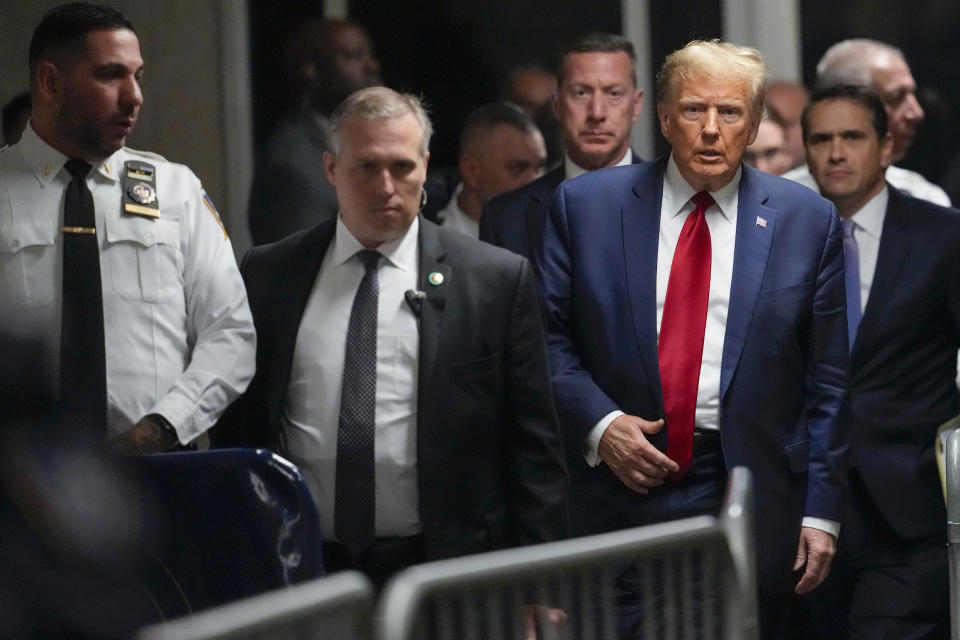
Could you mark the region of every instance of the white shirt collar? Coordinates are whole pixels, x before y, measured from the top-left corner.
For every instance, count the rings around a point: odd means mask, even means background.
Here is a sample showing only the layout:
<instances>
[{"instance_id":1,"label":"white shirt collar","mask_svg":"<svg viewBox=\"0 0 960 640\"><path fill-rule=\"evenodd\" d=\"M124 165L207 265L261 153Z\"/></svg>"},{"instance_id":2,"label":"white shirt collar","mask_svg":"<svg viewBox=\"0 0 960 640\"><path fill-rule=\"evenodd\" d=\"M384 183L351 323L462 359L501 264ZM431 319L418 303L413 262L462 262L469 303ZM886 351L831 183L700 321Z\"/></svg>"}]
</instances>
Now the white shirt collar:
<instances>
[{"instance_id":1,"label":"white shirt collar","mask_svg":"<svg viewBox=\"0 0 960 640\"><path fill-rule=\"evenodd\" d=\"M565 179L569 179L574 178L589 172L588 170L583 168L578 165L570 158L569 154L565 153L564 162L564 171ZM628 147L624 155L614 166L622 166L631 164L633 160L632 150Z\"/></svg>"},{"instance_id":2,"label":"white shirt collar","mask_svg":"<svg viewBox=\"0 0 960 640\"><path fill-rule=\"evenodd\" d=\"M48 144L36 133L31 120L25 128L18 146L27 165L44 187L51 182L65 165L69 158L61 152ZM94 171L98 172L107 179L113 181L119 180L115 168L121 163L117 157L118 151L106 159L96 163L91 163Z\"/></svg>"},{"instance_id":3,"label":"white shirt collar","mask_svg":"<svg viewBox=\"0 0 960 640\"><path fill-rule=\"evenodd\" d=\"M886 183L882 189L851 217L857 227L864 231L864 232L878 240L881 236L886 211L889 199L889 192Z\"/></svg>"},{"instance_id":4,"label":"white shirt collar","mask_svg":"<svg viewBox=\"0 0 960 640\"><path fill-rule=\"evenodd\" d=\"M663 187L663 198L665 205L665 211L670 212L671 216L676 216L686 209L687 204L696 192L682 176L671 152L668 160ZM742 176L742 165L728 184L716 191L709 192L724 219L731 223L735 221L737 212L739 183Z\"/></svg>"},{"instance_id":5,"label":"white shirt collar","mask_svg":"<svg viewBox=\"0 0 960 640\"><path fill-rule=\"evenodd\" d=\"M376 249L393 265L402 270L417 270L417 248L419 224L419 217L417 215L402 237L381 244ZM366 247L353 235L342 220L342 215L338 214L333 245L333 264L340 266Z\"/></svg>"}]
</instances>

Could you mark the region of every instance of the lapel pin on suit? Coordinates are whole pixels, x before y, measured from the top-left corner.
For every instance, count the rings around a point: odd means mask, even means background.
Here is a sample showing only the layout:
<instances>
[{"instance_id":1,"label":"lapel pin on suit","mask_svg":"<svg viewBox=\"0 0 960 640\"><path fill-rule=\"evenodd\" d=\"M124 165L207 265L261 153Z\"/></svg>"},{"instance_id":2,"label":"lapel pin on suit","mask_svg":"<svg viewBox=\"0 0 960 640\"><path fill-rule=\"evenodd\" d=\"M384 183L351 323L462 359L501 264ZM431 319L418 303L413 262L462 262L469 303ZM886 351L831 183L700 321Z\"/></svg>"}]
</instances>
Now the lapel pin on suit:
<instances>
[{"instance_id":1,"label":"lapel pin on suit","mask_svg":"<svg viewBox=\"0 0 960 640\"><path fill-rule=\"evenodd\" d=\"M442 284L444 280L444 275L439 272L431 272L428 277L428 282L434 286L438 286Z\"/></svg>"},{"instance_id":2,"label":"lapel pin on suit","mask_svg":"<svg viewBox=\"0 0 960 640\"><path fill-rule=\"evenodd\" d=\"M767 224L767 220L762 217L758 216L757 215L755 224L758 226L762 228L766 228Z\"/></svg>"}]
</instances>

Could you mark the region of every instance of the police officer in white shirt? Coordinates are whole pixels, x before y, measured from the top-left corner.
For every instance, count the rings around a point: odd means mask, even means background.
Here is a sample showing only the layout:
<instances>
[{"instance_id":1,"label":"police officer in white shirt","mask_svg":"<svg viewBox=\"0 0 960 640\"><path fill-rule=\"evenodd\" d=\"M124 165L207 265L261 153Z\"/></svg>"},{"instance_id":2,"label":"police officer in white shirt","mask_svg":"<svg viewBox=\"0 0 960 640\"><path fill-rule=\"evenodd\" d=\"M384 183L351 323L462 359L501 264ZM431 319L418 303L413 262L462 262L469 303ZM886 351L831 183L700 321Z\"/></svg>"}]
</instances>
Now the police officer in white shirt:
<instances>
[{"instance_id":1,"label":"police officer in white shirt","mask_svg":"<svg viewBox=\"0 0 960 640\"><path fill-rule=\"evenodd\" d=\"M138 82L144 70L137 37L125 16L110 8L77 2L50 10L35 31L29 48L33 114L19 144L0 151L0 303L7 330L39 334L51 347L50 371L63 371L69 359L99 359L105 372L105 406L103 411L106 432L116 449L124 453L161 451L190 442L211 427L229 403L245 390L254 372L255 334L245 292L224 226L196 176L186 167L123 146L137 119L143 99ZM60 341L68 304L62 290L73 266L63 268L66 238L77 235L96 238L102 298L102 339L96 324L86 324L80 341ZM71 227L64 224L72 187L90 194L95 226ZM62 388L61 402L77 390ZM66 167L84 166L80 177Z\"/></svg>"}]
</instances>

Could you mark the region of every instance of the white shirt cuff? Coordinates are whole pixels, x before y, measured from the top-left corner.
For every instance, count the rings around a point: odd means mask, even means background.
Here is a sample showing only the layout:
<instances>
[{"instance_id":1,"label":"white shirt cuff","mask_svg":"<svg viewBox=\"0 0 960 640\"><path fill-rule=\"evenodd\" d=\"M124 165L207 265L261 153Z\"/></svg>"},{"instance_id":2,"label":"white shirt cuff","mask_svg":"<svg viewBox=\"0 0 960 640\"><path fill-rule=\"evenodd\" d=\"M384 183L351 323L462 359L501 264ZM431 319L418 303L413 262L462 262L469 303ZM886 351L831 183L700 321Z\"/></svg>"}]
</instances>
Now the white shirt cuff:
<instances>
[{"instance_id":1,"label":"white shirt cuff","mask_svg":"<svg viewBox=\"0 0 960 640\"><path fill-rule=\"evenodd\" d=\"M836 539L838 538L841 525L837 521L809 516L805 516L802 521L802 527L814 528L825 532L831 535Z\"/></svg>"},{"instance_id":2,"label":"white shirt cuff","mask_svg":"<svg viewBox=\"0 0 960 640\"><path fill-rule=\"evenodd\" d=\"M591 430L585 442L583 452L584 457L587 463L591 467L596 467L600 462L598 451L599 443L608 426L619 416L625 415L623 411L617 410L611 412L599 420Z\"/></svg>"}]
</instances>

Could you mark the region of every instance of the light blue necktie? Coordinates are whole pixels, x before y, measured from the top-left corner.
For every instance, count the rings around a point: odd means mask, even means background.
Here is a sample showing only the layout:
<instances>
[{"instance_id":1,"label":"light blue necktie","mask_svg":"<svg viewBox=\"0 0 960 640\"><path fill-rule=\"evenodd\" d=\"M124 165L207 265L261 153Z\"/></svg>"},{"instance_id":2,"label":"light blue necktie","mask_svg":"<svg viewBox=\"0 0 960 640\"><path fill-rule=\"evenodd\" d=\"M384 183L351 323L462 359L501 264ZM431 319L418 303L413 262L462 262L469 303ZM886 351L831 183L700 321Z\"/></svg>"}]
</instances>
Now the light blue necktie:
<instances>
[{"instance_id":1,"label":"light blue necktie","mask_svg":"<svg viewBox=\"0 0 960 640\"><path fill-rule=\"evenodd\" d=\"M861 313L859 251L854 234L855 223L850 219L841 219L843 232L845 279L847 311L849 343L849 348L852 353L854 342L861 319Z\"/></svg>"}]
</instances>

